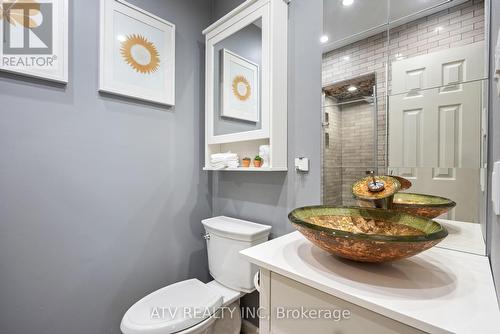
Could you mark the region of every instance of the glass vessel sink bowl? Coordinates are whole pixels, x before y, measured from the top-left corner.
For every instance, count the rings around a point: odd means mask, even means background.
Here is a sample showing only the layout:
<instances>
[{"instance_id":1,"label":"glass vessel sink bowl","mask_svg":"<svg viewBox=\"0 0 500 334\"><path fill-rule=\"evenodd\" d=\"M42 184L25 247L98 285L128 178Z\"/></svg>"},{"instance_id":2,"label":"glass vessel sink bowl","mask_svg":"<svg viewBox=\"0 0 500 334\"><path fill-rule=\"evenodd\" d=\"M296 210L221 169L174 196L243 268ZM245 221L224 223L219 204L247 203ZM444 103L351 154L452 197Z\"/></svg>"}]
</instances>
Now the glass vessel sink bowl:
<instances>
[{"instance_id":1,"label":"glass vessel sink bowl","mask_svg":"<svg viewBox=\"0 0 500 334\"><path fill-rule=\"evenodd\" d=\"M324 206L311 206L294 209L288 216L290 223L300 232L315 245L332 254L355 261L364 262L386 262L398 260L413 256L436 245L448 235L447 230L436 222L428 219L390 210L354 207L350 208L343 208Z\"/></svg>"},{"instance_id":2,"label":"glass vessel sink bowl","mask_svg":"<svg viewBox=\"0 0 500 334\"><path fill-rule=\"evenodd\" d=\"M437 217L447 212L456 206L455 202L449 199L431 195L407 193L398 193L394 195L392 207L393 210L432 219Z\"/></svg>"},{"instance_id":3,"label":"glass vessel sink bowl","mask_svg":"<svg viewBox=\"0 0 500 334\"><path fill-rule=\"evenodd\" d=\"M455 202L449 199L442 197L423 194L405 193L396 193L386 205L378 206L377 201L372 201L360 199L357 200L359 206L366 208L386 207L396 211L431 219L433 219L447 212L456 206Z\"/></svg>"}]
</instances>

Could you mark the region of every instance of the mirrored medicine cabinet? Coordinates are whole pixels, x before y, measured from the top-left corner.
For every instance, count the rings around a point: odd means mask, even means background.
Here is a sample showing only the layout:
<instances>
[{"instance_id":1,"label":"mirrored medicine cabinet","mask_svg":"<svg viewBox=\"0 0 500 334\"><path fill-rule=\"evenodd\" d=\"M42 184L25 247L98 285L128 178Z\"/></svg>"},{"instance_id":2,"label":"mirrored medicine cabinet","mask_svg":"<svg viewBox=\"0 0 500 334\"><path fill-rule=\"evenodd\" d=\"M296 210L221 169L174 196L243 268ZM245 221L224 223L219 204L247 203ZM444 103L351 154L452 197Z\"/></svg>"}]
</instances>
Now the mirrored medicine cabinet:
<instances>
[{"instance_id":1,"label":"mirrored medicine cabinet","mask_svg":"<svg viewBox=\"0 0 500 334\"><path fill-rule=\"evenodd\" d=\"M288 5L282 1L260 0L245 2L209 27L203 32L206 37L206 83L205 128L205 170L244 171L287 171L287 17ZM218 168L211 163L211 157L215 154L229 152L237 154L238 166ZM263 167L243 167L240 162L246 157L255 158L264 148L267 152Z\"/></svg>"}]
</instances>

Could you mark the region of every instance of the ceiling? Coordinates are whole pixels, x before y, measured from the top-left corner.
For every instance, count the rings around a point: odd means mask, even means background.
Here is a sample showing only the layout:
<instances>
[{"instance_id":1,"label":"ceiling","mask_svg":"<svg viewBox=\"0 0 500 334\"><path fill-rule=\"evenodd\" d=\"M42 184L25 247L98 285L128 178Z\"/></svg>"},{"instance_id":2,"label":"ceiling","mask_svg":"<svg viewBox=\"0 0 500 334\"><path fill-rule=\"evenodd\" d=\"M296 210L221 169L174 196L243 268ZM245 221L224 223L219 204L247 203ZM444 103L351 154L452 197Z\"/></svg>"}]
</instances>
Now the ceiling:
<instances>
[{"instance_id":1,"label":"ceiling","mask_svg":"<svg viewBox=\"0 0 500 334\"><path fill-rule=\"evenodd\" d=\"M364 98L373 96L374 91L374 87L376 84L375 78L375 74L369 74L363 76L336 83L323 88L323 91L329 96L335 98L338 102L342 102L350 100L362 99ZM347 89L352 86L356 87L356 91L351 92Z\"/></svg>"},{"instance_id":2,"label":"ceiling","mask_svg":"<svg viewBox=\"0 0 500 334\"><path fill-rule=\"evenodd\" d=\"M329 40L324 46L324 53L387 30L389 21L391 28L459 4L468 0L354 0L353 4L349 6L342 6L342 0L323 0L324 6L323 5L324 34L328 36Z\"/></svg>"}]
</instances>

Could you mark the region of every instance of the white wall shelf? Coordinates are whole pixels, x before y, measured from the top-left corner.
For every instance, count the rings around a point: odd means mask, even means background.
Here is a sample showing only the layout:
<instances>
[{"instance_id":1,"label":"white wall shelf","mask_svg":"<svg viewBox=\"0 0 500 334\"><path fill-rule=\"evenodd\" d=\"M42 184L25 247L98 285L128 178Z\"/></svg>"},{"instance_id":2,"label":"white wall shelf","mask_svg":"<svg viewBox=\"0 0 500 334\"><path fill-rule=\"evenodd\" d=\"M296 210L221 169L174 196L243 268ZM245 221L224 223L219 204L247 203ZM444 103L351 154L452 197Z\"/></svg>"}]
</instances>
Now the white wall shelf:
<instances>
[{"instance_id":1,"label":"white wall shelf","mask_svg":"<svg viewBox=\"0 0 500 334\"><path fill-rule=\"evenodd\" d=\"M206 171L224 171L245 172L281 172L289 170L285 167L281 168L272 168L262 167L258 168L254 167L245 167L231 168L217 169L209 167L204 167L203 170Z\"/></svg>"}]
</instances>

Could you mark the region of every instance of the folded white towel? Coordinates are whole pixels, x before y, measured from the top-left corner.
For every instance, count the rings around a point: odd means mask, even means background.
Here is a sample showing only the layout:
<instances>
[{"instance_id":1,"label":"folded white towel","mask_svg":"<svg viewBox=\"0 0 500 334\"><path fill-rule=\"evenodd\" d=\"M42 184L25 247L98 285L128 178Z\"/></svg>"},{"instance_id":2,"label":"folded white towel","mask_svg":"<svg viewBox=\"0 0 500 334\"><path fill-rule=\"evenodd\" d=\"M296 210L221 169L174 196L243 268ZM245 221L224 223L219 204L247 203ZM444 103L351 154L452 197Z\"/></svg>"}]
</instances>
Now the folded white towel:
<instances>
[{"instance_id":1,"label":"folded white towel","mask_svg":"<svg viewBox=\"0 0 500 334\"><path fill-rule=\"evenodd\" d=\"M211 164L211 167L214 169L224 169L228 167L224 164L220 165L215 165Z\"/></svg>"},{"instance_id":2,"label":"folded white towel","mask_svg":"<svg viewBox=\"0 0 500 334\"><path fill-rule=\"evenodd\" d=\"M231 163L218 163L214 164L212 163L210 164L212 168L216 169L233 168L237 168L239 167L239 163L238 162L235 162Z\"/></svg>"},{"instance_id":3,"label":"folded white towel","mask_svg":"<svg viewBox=\"0 0 500 334\"><path fill-rule=\"evenodd\" d=\"M237 159L238 157L238 155L234 153L228 152L226 153L221 153L213 154L211 155L211 159L217 159L215 160L224 159Z\"/></svg>"},{"instance_id":4,"label":"folded white towel","mask_svg":"<svg viewBox=\"0 0 500 334\"><path fill-rule=\"evenodd\" d=\"M211 159L211 161L210 159L211 163L223 163L228 162L239 161L239 159L229 159L217 160Z\"/></svg>"},{"instance_id":5,"label":"folded white towel","mask_svg":"<svg viewBox=\"0 0 500 334\"><path fill-rule=\"evenodd\" d=\"M227 165L227 163L225 162L221 162L213 163L213 162L210 164L214 167L218 167L221 166L223 167Z\"/></svg>"},{"instance_id":6,"label":"folded white towel","mask_svg":"<svg viewBox=\"0 0 500 334\"><path fill-rule=\"evenodd\" d=\"M212 168L216 169L231 168L235 168L239 167L239 158L237 154L229 152L225 153L220 153L212 154L210 158L210 164Z\"/></svg>"}]
</instances>

